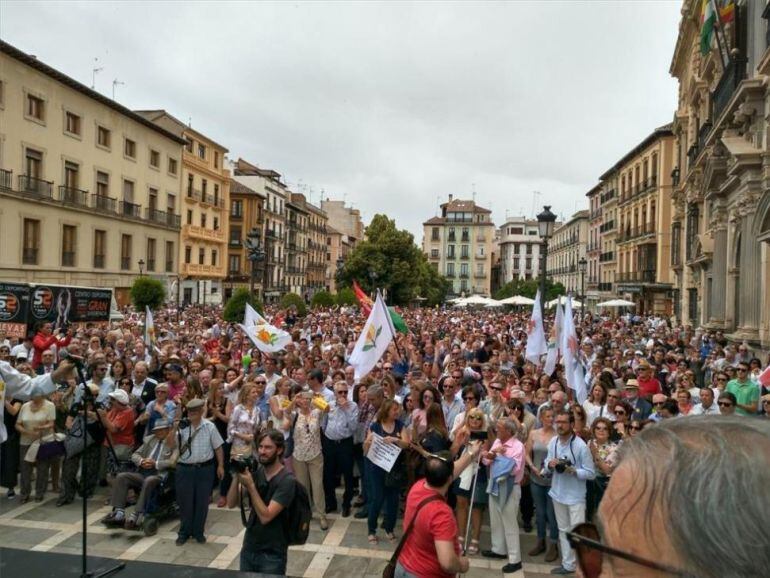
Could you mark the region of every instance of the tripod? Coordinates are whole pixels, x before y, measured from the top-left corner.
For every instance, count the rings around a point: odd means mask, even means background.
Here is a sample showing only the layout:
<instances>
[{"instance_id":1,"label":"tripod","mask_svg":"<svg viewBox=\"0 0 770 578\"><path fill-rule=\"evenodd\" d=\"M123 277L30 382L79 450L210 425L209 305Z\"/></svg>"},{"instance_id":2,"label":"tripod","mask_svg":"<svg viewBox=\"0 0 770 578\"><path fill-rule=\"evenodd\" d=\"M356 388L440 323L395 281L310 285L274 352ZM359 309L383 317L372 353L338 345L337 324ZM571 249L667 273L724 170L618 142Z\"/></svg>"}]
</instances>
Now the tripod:
<instances>
[{"instance_id":1,"label":"tripod","mask_svg":"<svg viewBox=\"0 0 770 578\"><path fill-rule=\"evenodd\" d=\"M467 519L463 548L463 555L466 554L469 542L471 527L471 523L473 515L473 501L475 496L475 492L482 454L480 450L477 459L474 460L473 467L475 467L469 500Z\"/></svg>"},{"instance_id":2,"label":"tripod","mask_svg":"<svg viewBox=\"0 0 770 578\"><path fill-rule=\"evenodd\" d=\"M88 460L84 457L88 446L87 419L87 413L89 405L94 405L96 401L93 394L87 385L82 369L82 364L75 360L75 366L79 382L82 387L83 392L82 403L82 409L83 455L81 462L81 478L84 482L87 478ZM81 578L105 578L125 568L125 562L121 562L111 568L101 571L88 571L87 566L87 512L88 494L83 487L82 496L82 550L81 557L82 567Z\"/></svg>"}]
</instances>

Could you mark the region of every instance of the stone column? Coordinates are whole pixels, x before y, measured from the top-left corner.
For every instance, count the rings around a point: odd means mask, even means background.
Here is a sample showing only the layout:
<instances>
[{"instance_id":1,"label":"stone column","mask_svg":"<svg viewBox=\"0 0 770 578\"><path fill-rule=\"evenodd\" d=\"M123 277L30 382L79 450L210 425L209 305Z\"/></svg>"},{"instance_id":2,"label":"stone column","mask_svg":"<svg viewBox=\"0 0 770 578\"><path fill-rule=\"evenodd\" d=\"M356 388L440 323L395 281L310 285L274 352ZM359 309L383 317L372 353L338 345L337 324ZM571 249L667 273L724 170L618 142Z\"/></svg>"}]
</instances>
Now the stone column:
<instances>
[{"instance_id":1,"label":"stone column","mask_svg":"<svg viewBox=\"0 0 770 578\"><path fill-rule=\"evenodd\" d=\"M759 244L752 230L753 219L743 218L741 222L741 252L740 273L740 317L738 325L741 333L747 334L746 338L755 337L758 331L758 324L760 317L760 301L761 297L760 276L761 269Z\"/></svg>"},{"instance_id":2,"label":"stone column","mask_svg":"<svg viewBox=\"0 0 770 578\"><path fill-rule=\"evenodd\" d=\"M723 328L725 320L726 296L727 270L727 230L725 225L720 224L714 234L714 248L712 265L711 304L711 313L709 322Z\"/></svg>"}]
</instances>

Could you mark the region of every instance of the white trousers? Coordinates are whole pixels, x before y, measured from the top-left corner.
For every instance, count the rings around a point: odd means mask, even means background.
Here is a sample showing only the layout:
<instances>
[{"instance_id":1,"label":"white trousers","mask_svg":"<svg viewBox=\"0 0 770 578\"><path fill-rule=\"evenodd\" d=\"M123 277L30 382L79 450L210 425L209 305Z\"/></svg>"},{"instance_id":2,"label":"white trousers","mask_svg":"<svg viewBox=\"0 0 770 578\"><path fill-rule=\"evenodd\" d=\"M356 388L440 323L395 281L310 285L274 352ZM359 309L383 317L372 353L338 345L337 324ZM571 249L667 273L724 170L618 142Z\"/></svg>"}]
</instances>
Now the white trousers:
<instances>
[{"instance_id":1,"label":"white trousers","mask_svg":"<svg viewBox=\"0 0 770 578\"><path fill-rule=\"evenodd\" d=\"M521 487L515 483L513 490L509 496L507 502L502 507L497 497L489 495L489 506L491 529L491 550L498 554L507 554L509 563L521 563L521 552L518 522L518 510L521 494Z\"/></svg>"},{"instance_id":2,"label":"white trousers","mask_svg":"<svg viewBox=\"0 0 770 578\"><path fill-rule=\"evenodd\" d=\"M585 521L585 516L586 506L585 502L572 505L562 504L553 499L553 505L557 524L559 532L559 538L562 560L562 566L568 570L574 571L576 567L576 560L575 555L567 539L566 533L570 531L577 525Z\"/></svg>"}]
</instances>

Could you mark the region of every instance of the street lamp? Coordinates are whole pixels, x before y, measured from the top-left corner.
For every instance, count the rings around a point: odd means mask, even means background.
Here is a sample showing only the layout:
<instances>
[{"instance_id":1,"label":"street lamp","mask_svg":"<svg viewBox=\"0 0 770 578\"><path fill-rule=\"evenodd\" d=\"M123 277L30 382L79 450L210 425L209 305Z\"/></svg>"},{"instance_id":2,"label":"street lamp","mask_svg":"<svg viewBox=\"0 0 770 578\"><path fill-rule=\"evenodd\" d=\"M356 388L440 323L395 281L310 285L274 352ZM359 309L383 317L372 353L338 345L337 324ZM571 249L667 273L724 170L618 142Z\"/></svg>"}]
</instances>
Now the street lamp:
<instances>
[{"instance_id":1,"label":"street lamp","mask_svg":"<svg viewBox=\"0 0 770 578\"><path fill-rule=\"evenodd\" d=\"M244 244L248 252L248 259L251 263L250 286L250 294L253 298L257 266L257 263L265 260L266 255L261 245L261 240L259 231L255 228L252 228L247 235Z\"/></svg>"},{"instance_id":2,"label":"street lamp","mask_svg":"<svg viewBox=\"0 0 770 578\"><path fill-rule=\"evenodd\" d=\"M143 273L145 262L142 258L138 261L139 269L139 275L140 277L143 276Z\"/></svg>"},{"instance_id":3,"label":"street lamp","mask_svg":"<svg viewBox=\"0 0 770 578\"><path fill-rule=\"evenodd\" d=\"M541 255L542 259L541 264L540 290L541 298L541 313L543 318L545 318L546 284L546 273L548 246L548 240L552 237L555 225L556 215L552 213L549 206L544 206L544 210L537 215L539 237L542 239L542 244Z\"/></svg>"},{"instance_id":4,"label":"street lamp","mask_svg":"<svg viewBox=\"0 0 770 578\"><path fill-rule=\"evenodd\" d=\"M585 302L586 298L585 293L585 274L587 270L587 266L588 262L583 255L578 262L578 266L580 274L581 282L581 296L582 312L585 312Z\"/></svg>"}]
</instances>

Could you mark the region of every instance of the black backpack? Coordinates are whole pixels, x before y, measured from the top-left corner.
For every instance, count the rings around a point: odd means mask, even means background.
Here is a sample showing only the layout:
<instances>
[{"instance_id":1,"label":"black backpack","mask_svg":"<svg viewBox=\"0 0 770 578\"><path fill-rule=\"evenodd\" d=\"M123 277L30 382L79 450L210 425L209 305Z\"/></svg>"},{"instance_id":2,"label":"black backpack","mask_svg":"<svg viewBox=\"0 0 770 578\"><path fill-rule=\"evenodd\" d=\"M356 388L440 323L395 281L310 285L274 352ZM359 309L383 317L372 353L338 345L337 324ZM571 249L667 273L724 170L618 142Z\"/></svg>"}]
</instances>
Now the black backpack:
<instances>
[{"instance_id":1,"label":"black backpack","mask_svg":"<svg viewBox=\"0 0 770 578\"><path fill-rule=\"evenodd\" d=\"M285 509L283 518L285 535L289 545L302 545L306 543L309 535L309 527L312 516L311 504L309 495L305 487L297 481L296 477L284 468L283 473L279 475L292 479L295 485L295 494L294 499Z\"/></svg>"}]
</instances>

